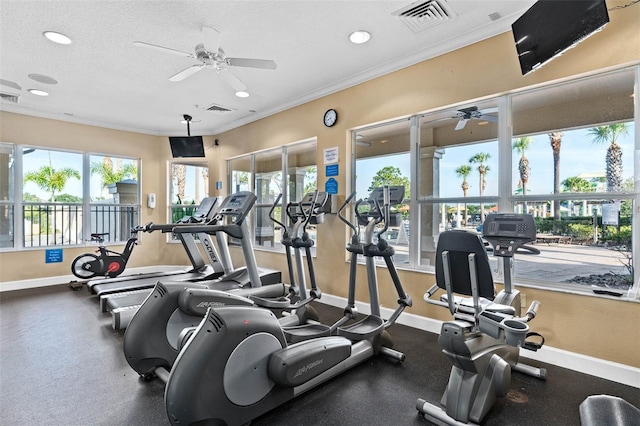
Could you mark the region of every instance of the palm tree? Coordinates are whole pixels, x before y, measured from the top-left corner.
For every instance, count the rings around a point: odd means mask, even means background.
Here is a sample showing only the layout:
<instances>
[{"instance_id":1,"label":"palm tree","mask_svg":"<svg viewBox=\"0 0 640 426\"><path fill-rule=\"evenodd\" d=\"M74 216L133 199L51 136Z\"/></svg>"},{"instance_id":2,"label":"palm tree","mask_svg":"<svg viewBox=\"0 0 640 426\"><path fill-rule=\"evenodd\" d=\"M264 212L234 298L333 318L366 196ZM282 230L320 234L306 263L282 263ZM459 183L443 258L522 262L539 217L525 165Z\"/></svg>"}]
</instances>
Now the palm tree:
<instances>
[{"instance_id":1,"label":"palm tree","mask_svg":"<svg viewBox=\"0 0 640 426\"><path fill-rule=\"evenodd\" d=\"M565 191L572 192L589 192L593 191L591 184L586 180L579 177L575 176L573 177L569 177L562 181L561 183Z\"/></svg>"},{"instance_id":2,"label":"palm tree","mask_svg":"<svg viewBox=\"0 0 640 426\"><path fill-rule=\"evenodd\" d=\"M619 123L592 128L588 130L589 135L593 136L592 143L600 144L604 142L610 142L606 156L606 167L607 191L612 192L617 192L622 190L622 149L616 142L617 136L629 133L627 123Z\"/></svg>"},{"instance_id":3,"label":"palm tree","mask_svg":"<svg viewBox=\"0 0 640 426\"><path fill-rule=\"evenodd\" d=\"M467 198L467 193L470 186L467 181L467 177L471 173L472 169L470 165L462 165L455 169L455 171L458 177L462 177L463 181L461 185L463 192L463 196ZM465 224L469 223L468 222L468 214L466 202L464 208L465 220Z\"/></svg>"},{"instance_id":4,"label":"palm tree","mask_svg":"<svg viewBox=\"0 0 640 426\"><path fill-rule=\"evenodd\" d=\"M91 163L90 170L91 174L96 174L101 177L102 187L106 188L110 185L121 181L128 178L133 178L134 180L137 176L137 167L133 164L126 164L123 166L117 167L114 169L112 161L109 157L104 157L103 162L95 162Z\"/></svg>"},{"instance_id":5,"label":"palm tree","mask_svg":"<svg viewBox=\"0 0 640 426\"><path fill-rule=\"evenodd\" d=\"M24 182L32 181L41 189L51 194L49 202L55 202L56 192L61 192L70 178L82 179L80 173L76 170L72 168L55 169L50 165L41 167L38 170L25 173L24 178Z\"/></svg>"},{"instance_id":6,"label":"palm tree","mask_svg":"<svg viewBox=\"0 0 640 426\"><path fill-rule=\"evenodd\" d=\"M477 169L479 173L479 195L482 196L486 187L486 182L485 178L486 174L490 169L485 163L490 158L490 154L486 153L480 152L471 157L469 161L472 164L478 164ZM485 216L483 203L481 203L480 206L481 221L484 222Z\"/></svg>"},{"instance_id":7,"label":"palm tree","mask_svg":"<svg viewBox=\"0 0 640 426\"><path fill-rule=\"evenodd\" d=\"M521 137L512 141L512 149L521 155L518 166L519 173L520 177L520 181L522 186L522 195L526 195L527 184L529 179L530 171L529 160L525 156L525 152L529 147L532 142L532 137ZM525 200L524 207L525 212L527 212L527 204Z\"/></svg>"},{"instance_id":8,"label":"palm tree","mask_svg":"<svg viewBox=\"0 0 640 426\"><path fill-rule=\"evenodd\" d=\"M182 164L171 164L171 171L172 179L177 185L177 193L176 193L178 200L176 204L182 204L184 200L185 195L186 177L186 165Z\"/></svg>"},{"instance_id":9,"label":"palm tree","mask_svg":"<svg viewBox=\"0 0 640 426\"><path fill-rule=\"evenodd\" d=\"M553 194L557 194L560 193L560 152L562 137L565 135L561 132L553 132L549 133L550 143L553 153L554 182ZM554 220L560 220L560 202L556 199L553 204L554 206Z\"/></svg>"}]
</instances>

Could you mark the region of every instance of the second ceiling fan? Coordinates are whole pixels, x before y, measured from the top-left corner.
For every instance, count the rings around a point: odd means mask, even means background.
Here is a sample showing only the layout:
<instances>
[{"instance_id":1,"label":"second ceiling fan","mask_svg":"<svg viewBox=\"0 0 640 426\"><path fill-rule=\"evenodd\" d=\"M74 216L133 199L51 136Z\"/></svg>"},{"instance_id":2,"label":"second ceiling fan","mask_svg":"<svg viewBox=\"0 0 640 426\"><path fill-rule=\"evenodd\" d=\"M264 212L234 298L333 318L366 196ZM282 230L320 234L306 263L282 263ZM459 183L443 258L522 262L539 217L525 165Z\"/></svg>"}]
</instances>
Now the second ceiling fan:
<instances>
[{"instance_id":1,"label":"second ceiling fan","mask_svg":"<svg viewBox=\"0 0 640 426\"><path fill-rule=\"evenodd\" d=\"M452 118L459 118L459 120L455 127L455 130L460 130L464 128L469 120L474 119L480 120L480 119L492 122L497 122L498 118L489 114L498 112L498 108L489 108L481 110L478 109L476 105L471 107L465 108L458 110L457 117Z\"/></svg>"},{"instance_id":2,"label":"second ceiling fan","mask_svg":"<svg viewBox=\"0 0 640 426\"><path fill-rule=\"evenodd\" d=\"M134 45L141 47L149 48L190 58L198 59L198 63L187 68L170 77L169 80L175 82L181 81L201 70L207 67L211 67L220 75L222 79L236 91L244 91L247 89L246 85L228 70L228 67L243 67L265 69L269 69L273 70L277 68L277 64L272 60L243 58L234 58L226 57L224 50L220 48L220 34L217 30L206 26L202 28L202 34L203 42L196 45L193 53L186 52L135 40Z\"/></svg>"}]
</instances>

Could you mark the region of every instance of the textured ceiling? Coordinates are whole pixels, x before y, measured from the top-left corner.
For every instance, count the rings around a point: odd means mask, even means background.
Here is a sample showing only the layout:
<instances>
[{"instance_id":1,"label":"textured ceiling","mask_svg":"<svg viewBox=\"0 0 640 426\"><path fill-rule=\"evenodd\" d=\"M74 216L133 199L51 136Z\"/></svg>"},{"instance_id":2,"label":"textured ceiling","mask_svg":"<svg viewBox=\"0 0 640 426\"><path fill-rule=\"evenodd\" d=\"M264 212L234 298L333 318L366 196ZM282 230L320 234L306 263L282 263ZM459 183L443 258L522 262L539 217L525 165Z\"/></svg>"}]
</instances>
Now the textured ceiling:
<instances>
[{"instance_id":1,"label":"textured ceiling","mask_svg":"<svg viewBox=\"0 0 640 426\"><path fill-rule=\"evenodd\" d=\"M18 96L18 103L1 100L0 107L6 111L157 135L184 134L187 127L179 122L184 113L193 116L192 134L216 134L407 66L510 30L511 23L532 4L535 0L438 0L451 14L450 20L412 20L420 28L413 28L392 13L412 3L408 1L365 0L355 1L322 0L272 1L132 1L70 0L32 1L0 0L0 92ZM133 45L136 40L190 53L203 39L202 26L213 27L221 33L220 46L229 57L271 59L277 63L277 70L232 67L228 70L248 87L251 97L240 99L213 68L209 67L180 82L169 82L169 77L199 62L195 59ZM357 29L369 30L373 36L368 44L354 45L348 41L348 34ZM57 45L41 36L47 30L62 32L73 39L71 45ZM58 81L55 85L34 81L29 74L42 74ZM210 112L204 108L216 104L233 110L225 113ZM33 88L47 90L51 96L41 98L26 91Z\"/></svg>"}]
</instances>

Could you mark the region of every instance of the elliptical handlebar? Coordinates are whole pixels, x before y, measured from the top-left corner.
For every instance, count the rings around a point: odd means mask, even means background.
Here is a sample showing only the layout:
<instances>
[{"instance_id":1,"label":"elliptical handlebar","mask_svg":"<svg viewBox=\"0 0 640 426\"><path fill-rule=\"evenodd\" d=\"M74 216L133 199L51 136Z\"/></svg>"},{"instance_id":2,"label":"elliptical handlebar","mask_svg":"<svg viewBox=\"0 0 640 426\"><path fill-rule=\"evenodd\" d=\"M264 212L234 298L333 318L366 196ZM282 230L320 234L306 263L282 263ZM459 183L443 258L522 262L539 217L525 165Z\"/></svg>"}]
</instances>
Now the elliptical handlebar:
<instances>
[{"instance_id":1,"label":"elliptical handlebar","mask_svg":"<svg viewBox=\"0 0 640 426\"><path fill-rule=\"evenodd\" d=\"M343 216L343 212L346 207L352 200L355 197L356 193L354 190L347 198L341 206L338 211L338 216L346 225L352 229L353 233L353 235L359 235L359 227L355 225ZM356 211L357 209L357 204L356 206Z\"/></svg>"},{"instance_id":2,"label":"elliptical handlebar","mask_svg":"<svg viewBox=\"0 0 640 426\"><path fill-rule=\"evenodd\" d=\"M318 192L317 188L314 192L314 195L308 211L305 212L302 201L298 203L301 215L303 216L304 220L302 227L303 231L304 232L312 216L317 204Z\"/></svg>"},{"instance_id":3,"label":"elliptical handlebar","mask_svg":"<svg viewBox=\"0 0 640 426\"><path fill-rule=\"evenodd\" d=\"M281 222L274 217L273 213L275 209L279 203L282 197L282 193L280 193L277 197L271 208L269 212L269 218L274 222L281 226L284 230L286 230L286 226Z\"/></svg>"}]
</instances>

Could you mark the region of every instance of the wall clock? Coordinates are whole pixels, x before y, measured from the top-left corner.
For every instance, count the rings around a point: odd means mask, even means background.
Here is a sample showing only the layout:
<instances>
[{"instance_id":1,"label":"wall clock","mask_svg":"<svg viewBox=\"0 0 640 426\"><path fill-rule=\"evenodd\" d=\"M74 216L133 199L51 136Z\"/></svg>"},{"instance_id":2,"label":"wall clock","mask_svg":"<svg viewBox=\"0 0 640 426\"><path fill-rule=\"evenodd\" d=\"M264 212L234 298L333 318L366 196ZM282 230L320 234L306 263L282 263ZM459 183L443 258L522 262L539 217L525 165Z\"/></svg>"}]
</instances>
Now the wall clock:
<instances>
[{"instance_id":1,"label":"wall clock","mask_svg":"<svg viewBox=\"0 0 640 426\"><path fill-rule=\"evenodd\" d=\"M323 120L325 126L330 127L336 124L338 117L337 111L334 109L330 109L326 111L324 115Z\"/></svg>"}]
</instances>

